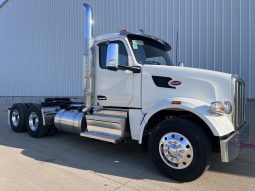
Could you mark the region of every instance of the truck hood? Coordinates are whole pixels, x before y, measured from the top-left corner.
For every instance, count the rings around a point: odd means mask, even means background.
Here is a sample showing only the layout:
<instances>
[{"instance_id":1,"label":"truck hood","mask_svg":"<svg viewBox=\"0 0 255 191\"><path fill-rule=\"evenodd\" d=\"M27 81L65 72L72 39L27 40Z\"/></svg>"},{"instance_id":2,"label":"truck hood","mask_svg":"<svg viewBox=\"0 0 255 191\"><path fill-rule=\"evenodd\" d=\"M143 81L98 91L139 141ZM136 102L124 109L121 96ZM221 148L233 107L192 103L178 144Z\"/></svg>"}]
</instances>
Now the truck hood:
<instances>
[{"instance_id":1,"label":"truck hood","mask_svg":"<svg viewBox=\"0 0 255 191\"><path fill-rule=\"evenodd\" d=\"M148 65L144 65L142 71L143 78L143 82L146 82L149 78L153 78L153 76L160 77L169 77L170 81L177 81L173 84L174 88L166 88L158 87L152 79L150 83L152 83L160 90L155 93L159 95L156 95L157 99L162 99L162 96L167 97L183 97L194 98L205 102L209 104L214 101L232 101L232 84L231 82L232 74L230 74L219 72L202 69L191 68L187 67L170 66Z\"/></svg>"}]
</instances>

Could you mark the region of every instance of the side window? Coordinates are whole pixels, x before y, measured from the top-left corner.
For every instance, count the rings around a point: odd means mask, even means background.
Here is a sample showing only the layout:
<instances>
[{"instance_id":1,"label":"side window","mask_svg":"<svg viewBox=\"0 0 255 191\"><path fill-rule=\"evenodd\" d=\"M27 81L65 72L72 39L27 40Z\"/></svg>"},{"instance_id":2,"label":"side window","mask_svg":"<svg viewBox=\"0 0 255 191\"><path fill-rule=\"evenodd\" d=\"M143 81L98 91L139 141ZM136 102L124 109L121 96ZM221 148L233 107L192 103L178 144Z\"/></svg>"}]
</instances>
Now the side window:
<instances>
[{"instance_id":1,"label":"side window","mask_svg":"<svg viewBox=\"0 0 255 191\"><path fill-rule=\"evenodd\" d=\"M148 61L150 61L162 64L163 65L167 65L167 64L164 57L149 57L145 60Z\"/></svg>"},{"instance_id":2,"label":"side window","mask_svg":"<svg viewBox=\"0 0 255 191\"><path fill-rule=\"evenodd\" d=\"M107 68L106 67L107 50L107 46L106 44L102 44L100 45L99 46L99 66L103 69Z\"/></svg>"},{"instance_id":3,"label":"side window","mask_svg":"<svg viewBox=\"0 0 255 191\"><path fill-rule=\"evenodd\" d=\"M119 58L118 63L119 65L123 65L128 66L128 55L125 45L124 46L123 42L119 41L113 41L109 43L117 43L119 46ZM102 69L106 69L106 64L107 52L107 48L108 44L100 44L99 47L99 64Z\"/></svg>"}]
</instances>

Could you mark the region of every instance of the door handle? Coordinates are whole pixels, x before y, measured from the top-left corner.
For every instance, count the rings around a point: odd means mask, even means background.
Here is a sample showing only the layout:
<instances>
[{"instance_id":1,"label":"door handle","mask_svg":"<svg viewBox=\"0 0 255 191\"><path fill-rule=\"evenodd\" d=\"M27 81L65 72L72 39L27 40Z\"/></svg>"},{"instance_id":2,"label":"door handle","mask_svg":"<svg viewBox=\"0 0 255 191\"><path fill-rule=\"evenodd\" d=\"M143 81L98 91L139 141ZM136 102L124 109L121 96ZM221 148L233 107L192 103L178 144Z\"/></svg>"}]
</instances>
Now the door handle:
<instances>
[{"instance_id":1,"label":"door handle","mask_svg":"<svg viewBox=\"0 0 255 191\"><path fill-rule=\"evenodd\" d=\"M107 100L107 97L106 96L98 95L97 98L99 100Z\"/></svg>"}]
</instances>

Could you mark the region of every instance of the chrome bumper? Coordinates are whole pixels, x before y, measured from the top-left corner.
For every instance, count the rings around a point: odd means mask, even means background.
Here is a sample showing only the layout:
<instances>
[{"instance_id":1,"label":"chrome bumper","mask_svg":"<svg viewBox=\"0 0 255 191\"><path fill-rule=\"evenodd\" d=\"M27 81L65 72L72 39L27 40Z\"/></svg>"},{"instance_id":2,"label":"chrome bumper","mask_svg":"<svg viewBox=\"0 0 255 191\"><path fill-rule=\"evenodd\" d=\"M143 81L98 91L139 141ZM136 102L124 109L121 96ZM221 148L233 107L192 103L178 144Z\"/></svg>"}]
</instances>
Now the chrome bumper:
<instances>
[{"instance_id":1,"label":"chrome bumper","mask_svg":"<svg viewBox=\"0 0 255 191\"><path fill-rule=\"evenodd\" d=\"M249 134L249 126L247 122L245 122L240 128L240 129L234 132L227 137L227 138L220 140L221 158L222 162L230 162L237 158L239 154L241 149L241 144L239 144L245 142L248 140Z\"/></svg>"}]
</instances>

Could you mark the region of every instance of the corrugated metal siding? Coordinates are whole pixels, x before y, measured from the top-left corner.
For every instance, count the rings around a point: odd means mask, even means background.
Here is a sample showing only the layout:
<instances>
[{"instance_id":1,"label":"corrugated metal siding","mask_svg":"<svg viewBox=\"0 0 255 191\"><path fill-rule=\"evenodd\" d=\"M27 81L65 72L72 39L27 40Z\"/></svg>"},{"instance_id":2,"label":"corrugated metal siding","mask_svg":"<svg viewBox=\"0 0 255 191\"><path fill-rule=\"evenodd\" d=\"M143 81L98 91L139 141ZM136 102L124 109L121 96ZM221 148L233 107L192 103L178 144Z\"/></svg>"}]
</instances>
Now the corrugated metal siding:
<instances>
[{"instance_id":1,"label":"corrugated metal siding","mask_svg":"<svg viewBox=\"0 0 255 191\"><path fill-rule=\"evenodd\" d=\"M83 35L82 21L83 17L82 1L56 0L22 0L10 0L0 9L0 56L0 63L1 67L0 74L0 96L82 96L82 71Z\"/></svg>"},{"instance_id":2,"label":"corrugated metal siding","mask_svg":"<svg viewBox=\"0 0 255 191\"><path fill-rule=\"evenodd\" d=\"M127 0L87 0L93 6L95 22L94 35L114 32L124 29L135 32L142 28L148 33L164 39L174 46L176 42L176 32L179 31L180 37L179 51L180 59L187 66L240 74L247 84L248 98L255 98L255 0L249 0ZM82 96L82 54L83 50L82 39L83 23L82 0L36 0L10 0L0 11L0 43L5 45L0 47L0 62L1 68L0 73L1 79L10 79L0 82L0 95L7 96L13 95L22 96ZM174 61L176 53L174 48L170 55ZM23 51L19 49L24 46Z\"/></svg>"},{"instance_id":3,"label":"corrugated metal siding","mask_svg":"<svg viewBox=\"0 0 255 191\"><path fill-rule=\"evenodd\" d=\"M106 0L102 1L98 0L90 0L94 10L95 28L95 35L114 32L124 29L135 32L142 28L148 33L164 39L174 46L176 42L177 31L179 31L180 44L179 48L179 52L180 61L184 62L186 66L194 67L239 74L247 82L247 94L249 98L255 98L255 0L158 0ZM170 53L173 60L176 61L175 46L173 51Z\"/></svg>"}]
</instances>

